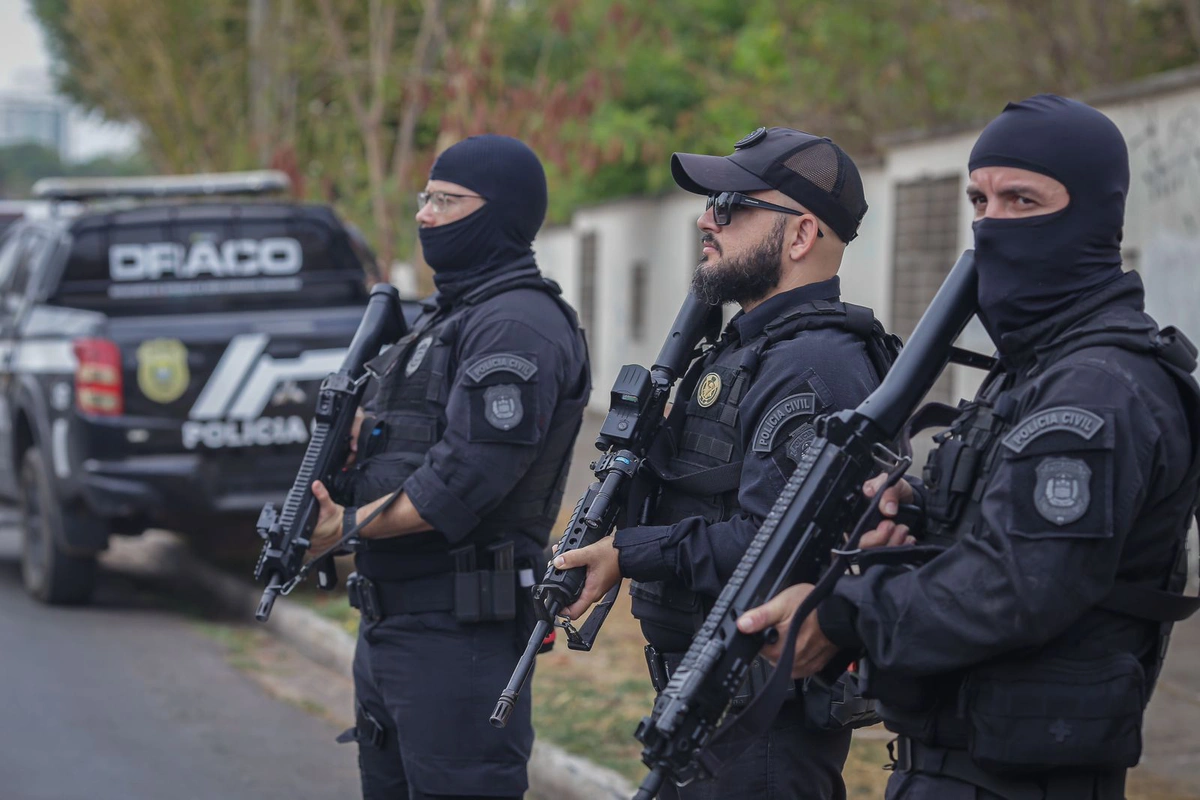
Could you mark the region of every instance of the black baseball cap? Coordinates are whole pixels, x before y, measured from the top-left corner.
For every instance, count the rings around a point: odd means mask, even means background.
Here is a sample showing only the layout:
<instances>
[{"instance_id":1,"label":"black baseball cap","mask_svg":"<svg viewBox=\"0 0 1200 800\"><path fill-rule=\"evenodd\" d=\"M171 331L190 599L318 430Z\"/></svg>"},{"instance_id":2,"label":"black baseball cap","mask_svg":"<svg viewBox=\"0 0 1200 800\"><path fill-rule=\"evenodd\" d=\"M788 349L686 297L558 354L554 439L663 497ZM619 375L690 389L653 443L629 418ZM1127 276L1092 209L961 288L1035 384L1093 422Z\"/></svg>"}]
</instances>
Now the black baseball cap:
<instances>
[{"instance_id":1,"label":"black baseball cap","mask_svg":"<svg viewBox=\"0 0 1200 800\"><path fill-rule=\"evenodd\" d=\"M705 195L726 191L746 192L776 189L799 203L819 218L847 243L857 236L858 227L867 209L861 177L855 164L845 152L828 138L784 127L760 128L736 142L733 153L725 157L677 152L672 155L672 175L677 184L686 191Z\"/></svg>"}]
</instances>

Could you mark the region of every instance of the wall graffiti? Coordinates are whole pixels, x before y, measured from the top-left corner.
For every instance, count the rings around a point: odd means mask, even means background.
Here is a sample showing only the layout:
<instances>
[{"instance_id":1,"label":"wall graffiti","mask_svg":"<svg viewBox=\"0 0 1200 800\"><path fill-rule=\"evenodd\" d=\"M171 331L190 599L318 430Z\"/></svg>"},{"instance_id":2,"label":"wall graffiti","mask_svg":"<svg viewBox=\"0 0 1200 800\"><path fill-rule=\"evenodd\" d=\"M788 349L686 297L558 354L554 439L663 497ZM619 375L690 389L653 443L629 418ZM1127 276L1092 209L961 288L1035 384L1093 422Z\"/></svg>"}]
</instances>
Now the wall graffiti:
<instances>
[{"instance_id":1,"label":"wall graffiti","mask_svg":"<svg viewBox=\"0 0 1200 800\"><path fill-rule=\"evenodd\" d=\"M1130 153L1132 182L1128 212L1130 227L1139 230L1140 247L1129 260L1144 276L1147 294L1147 310L1164 325L1175 324L1195 340L1200 340L1200 169L1200 105L1191 104L1164 114L1156 103L1148 103L1137 111L1137 122L1126 134Z\"/></svg>"}]
</instances>

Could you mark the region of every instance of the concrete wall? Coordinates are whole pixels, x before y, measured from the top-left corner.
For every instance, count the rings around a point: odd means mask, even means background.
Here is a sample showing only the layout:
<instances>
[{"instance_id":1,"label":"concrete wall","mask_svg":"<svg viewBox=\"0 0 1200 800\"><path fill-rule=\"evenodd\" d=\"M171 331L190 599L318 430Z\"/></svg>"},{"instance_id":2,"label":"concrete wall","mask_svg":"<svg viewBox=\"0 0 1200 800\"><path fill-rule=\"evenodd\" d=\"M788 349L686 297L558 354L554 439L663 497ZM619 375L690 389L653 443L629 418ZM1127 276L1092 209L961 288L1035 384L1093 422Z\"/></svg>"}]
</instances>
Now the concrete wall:
<instances>
[{"instance_id":1,"label":"concrete wall","mask_svg":"<svg viewBox=\"0 0 1200 800\"><path fill-rule=\"evenodd\" d=\"M588 332L593 354L595 388L591 407L606 410L608 389L622 363L651 363L688 286L698 250L695 219L703 210L703 198L678 191L662 197L621 200L580 210L568 226L547 229L537 243L540 262L547 274L561 282L571 302L578 302L579 236L591 230L598 235L596 330ZM1146 282L1148 310L1164 325L1174 324L1200 342L1200 156L1200 70L1184 70L1111 90L1091 102L1112 118L1129 142L1132 178L1124 240L1127 266L1140 270ZM978 128L950 134L890 143L881 162L861 169L869 208L858 238L848 246L841 273L844 300L872 307L885 325L890 323L894 274L893 253L896 186L910 181L958 176L965 191L967 162ZM640 342L629 337L630 269L640 259L651 264L649 322ZM974 319L961 337L960 345L988 353L994 349L982 326ZM958 396L972 396L982 375L978 371L953 367L953 387ZM971 209L963 194L958 224L961 249L972 247Z\"/></svg>"}]
</instances>

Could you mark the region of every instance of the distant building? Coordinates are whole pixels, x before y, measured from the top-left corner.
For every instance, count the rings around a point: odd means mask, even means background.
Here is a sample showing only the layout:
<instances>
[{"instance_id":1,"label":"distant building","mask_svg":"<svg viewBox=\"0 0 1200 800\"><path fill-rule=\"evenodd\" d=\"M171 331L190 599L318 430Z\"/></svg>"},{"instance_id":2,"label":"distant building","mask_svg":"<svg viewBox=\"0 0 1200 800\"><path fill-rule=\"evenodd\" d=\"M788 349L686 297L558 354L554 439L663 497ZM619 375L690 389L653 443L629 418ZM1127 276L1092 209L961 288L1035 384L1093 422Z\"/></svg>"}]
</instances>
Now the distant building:
<instances>
[{"instance_id":1,"label":"distant building","mask_svg":"<svg viewBox=\"0 0 1200 800\"><path fill-rule=\"evenodd\" d=\"M599 411L608 407L608 390L623 363L651 364L685 293L700 251L695 219L704 209L704 199L678 191L658 197L620 200L578 210L568 225L545 228L535 245L543 271L563 285L565 295L579 310L591 346L595 387L590 404ZM968 154L981 128L982 124L946 132L912 134L884 140L881 157L869 163L858 159L869 208L858 237L847 249L841 273L844 300L872 307L889 328L906 338L959 254L972 245L972 210L965 196ZM1123 246L1126 268L1141 271L1147 287L1147 309L1163 325L1176 325L1196 342L1200 337L1200 67L1190 67L1093 93L1084 98L1111 117L1125 136L1130 150L1131 181ZM953 366L927 398L949 403L973 394L981 372ZM993 347L981 325L973 320L960 339L963 346L990 353Z\"/></svg>"},{"instance_id":2,"label":"distant building","mask_svg":"<svg viewBox=\"0 0 1200 800\"><path fill-rule=\"evenodd\" d=\"M68 103L49 95L26 94L10 92L0 92L0 146L28 143L36 143L54 150L64 160L68 157Z\"/></svg>"}]
</instances>

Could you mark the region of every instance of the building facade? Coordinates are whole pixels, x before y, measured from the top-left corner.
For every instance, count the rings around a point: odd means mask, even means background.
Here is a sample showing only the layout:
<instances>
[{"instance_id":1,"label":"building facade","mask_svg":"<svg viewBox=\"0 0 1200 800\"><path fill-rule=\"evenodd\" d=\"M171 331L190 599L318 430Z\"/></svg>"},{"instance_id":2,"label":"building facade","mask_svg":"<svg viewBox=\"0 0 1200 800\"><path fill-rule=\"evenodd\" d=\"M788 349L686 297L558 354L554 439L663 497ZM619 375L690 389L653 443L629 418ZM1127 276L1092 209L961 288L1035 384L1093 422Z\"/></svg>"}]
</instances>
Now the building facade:
<instances>
[{"instance_id":1,"label":"building facade","mask_svg":"<svg viewBox=\"0 0 1200 800\"><path fill-rule=\"evenodd\" d=\"M562 284L566 296L579 310L593 354L594 409L607 409L609 388L623 363L651 364L686 292L701 248L695 220L704 209L704 198L679 191L657 197L624 199L578 210L568 225L545 228L535 246L544 271ZM884 141L880 160L859 164L869 207L858 238L848 246L841 273L844 300L872 307L888 327L906 338L959 254L972 245L972 211L965 194L968 155L982 125L950 132L897 137ZM1141 271L1146 284L1148 310L1164 325L1174 325L1200 342L1200 141L1200 67L1174 71L1085 97L1113 119L1129 142L1131 182L1123 247L1127 268ZM933 390L929 399L949 402L973 394L981 375L976 371L953 366ZM959 344L980 351L993 351L982 325L973 319Z\"/></svg>"},{"instance_id":2,"label":"building facade","mask_svg":"<svg viewBox=\"0 0 1200 800\"><path fill-rule=\"evenodd\" d=\"M5 92L0 94L0 146L30 143L40 144L57 152L60 158L66 159L68 155L68 104L50 95L39 95Z\"/></svg>"}]
</instances>

